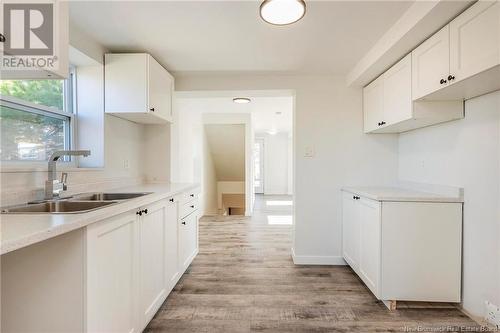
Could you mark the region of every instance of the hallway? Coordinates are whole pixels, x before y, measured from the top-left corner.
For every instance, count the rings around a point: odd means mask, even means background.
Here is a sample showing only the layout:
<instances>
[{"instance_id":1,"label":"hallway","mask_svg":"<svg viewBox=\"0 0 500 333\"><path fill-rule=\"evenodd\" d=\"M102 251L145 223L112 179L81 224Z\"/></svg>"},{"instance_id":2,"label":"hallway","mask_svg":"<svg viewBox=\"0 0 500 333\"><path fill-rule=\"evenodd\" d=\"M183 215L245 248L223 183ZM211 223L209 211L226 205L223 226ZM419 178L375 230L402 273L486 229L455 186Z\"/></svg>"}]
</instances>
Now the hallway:
<instances>
[{"instance_id":1,"label":"hallway","mask_svg":"<svg viewBox=\"0 0 500 333\"><path fill-rule=\"evenodd\" d=\"M205 217L200 220L200 252L145 331L150 332L226 332L230 333L251 332L400 332L406 327L410 329L451 326L449 332L459 331L460 326L478 326L457 309L446 306L432 309L410 308L389 312L369 291L348 266L295 266L289 253L292 245L291 204L292 198L287 196L267 196L257 195L253 218L229 216L225 217Z\"/></svg>"}]
</instances>

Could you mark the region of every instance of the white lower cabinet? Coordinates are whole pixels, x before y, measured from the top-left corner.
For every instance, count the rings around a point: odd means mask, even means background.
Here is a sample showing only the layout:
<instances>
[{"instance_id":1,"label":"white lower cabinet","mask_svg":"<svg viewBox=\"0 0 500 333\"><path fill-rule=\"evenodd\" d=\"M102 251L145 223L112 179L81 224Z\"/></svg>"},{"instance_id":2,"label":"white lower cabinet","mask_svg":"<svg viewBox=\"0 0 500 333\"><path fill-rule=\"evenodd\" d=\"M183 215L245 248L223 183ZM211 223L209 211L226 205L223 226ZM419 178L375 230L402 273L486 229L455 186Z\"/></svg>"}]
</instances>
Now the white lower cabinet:
<instances>
[{"instance_id":1,"label":"white lower cabinet","mask_svg":"<svg viewBox=\"0 0 500 333\"><path fill-rule=\"evenodd\" d=\"M86 332L140 332L136 307L137 300L138 254L139 243L137 218L135 212L130 212L87 227L87 239L86 243L87 251L87 264Z\"/></svg>"},{"instance_id":2,"label":"white lower cabinet","mask_svg":"<svg viewBox=\"0 0 500 333\"><path fill-rule=\"evenodd\" d=\"M180 220L179 231L179 245L180 265L185 269L189 266L192 260L198 251L198 217L196 212L194 212L189 215L185 217Z\"/></svg>"},{"instance_id":3,"label":"white lower cabinet","mask_svg":"<svg viewBox=\"0 0 500 333\"><path fill-rule=\"evenodd\" d=\"M140 298L140 318L141 326L145 327L159 308L166 297L169 284L166 265L167 263L166 256L167 224L176 224L175 217L173 221L168 219L169 215L167 211L175 212L175 206L169 206L166 200L163 200L139 211L139 219L138 219L140 239L139 245L140 253L139 258L140 266L139 282L140 288L139 292Z\"/></svg>"},{"instance_id":4,"label":"white lower cabinet","mask_svg":"<svg viewBox=\"0 0 500 333\"><path fill-rule=\"evenodd\" d=\"M148 324L198 252L198 213L196 209L180 220L178 204L183 202L184 193L178 197L165 199L106 220L91 225L86 228L86 268L87 274L86 291L86 332L141 332Z\"/></svg>"},{"instance_id":5,"label":"white lower cabinet","mask_svg":"<svg viewBox=\"0 0 500 333\"><path fill-rule=\"evenodd\" d=\"M372 200L344 190L342 197L343 221L343 257L361 279L377 298L384 301L399 301L460 302L461 286L462 208L462 203L438 202L393 202Z\"/></svg>"}]
</instances>

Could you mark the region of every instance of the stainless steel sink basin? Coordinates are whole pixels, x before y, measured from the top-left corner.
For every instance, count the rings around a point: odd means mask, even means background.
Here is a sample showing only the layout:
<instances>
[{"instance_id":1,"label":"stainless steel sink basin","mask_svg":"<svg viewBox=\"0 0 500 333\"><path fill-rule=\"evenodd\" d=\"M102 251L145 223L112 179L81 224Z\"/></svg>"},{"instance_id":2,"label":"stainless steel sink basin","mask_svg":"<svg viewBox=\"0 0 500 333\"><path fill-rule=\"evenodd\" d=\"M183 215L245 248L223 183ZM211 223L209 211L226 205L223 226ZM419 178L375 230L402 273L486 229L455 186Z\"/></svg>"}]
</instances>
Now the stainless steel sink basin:
<instances>
[{"instance_id":1,"label":"stainless steel sink basin","mask_svg":"<svg viewBox=\"0 0 500 333\"><path fill-rule=\"evenodd\" d=\"M69 200L88 201L103 201L124 200L131 199L139 197L144 196L152 192L141 192L139 193L88 193L75 195Z\"/></svg>"},{"instance_id":2,"label":"stainless steel sink basin","mask_svg":"<svg viewBox=\"0 0 500 333\"><path fill-rule=\"evenodd\" d=\"M57 201L51 201L33 204L28 204L11 207L2 209L2 213L33 213L31 214L42 213L61 214L80 213L87 212L117 203L116 201L78 201L61 200Z\"/></svg>"}]
</instances>

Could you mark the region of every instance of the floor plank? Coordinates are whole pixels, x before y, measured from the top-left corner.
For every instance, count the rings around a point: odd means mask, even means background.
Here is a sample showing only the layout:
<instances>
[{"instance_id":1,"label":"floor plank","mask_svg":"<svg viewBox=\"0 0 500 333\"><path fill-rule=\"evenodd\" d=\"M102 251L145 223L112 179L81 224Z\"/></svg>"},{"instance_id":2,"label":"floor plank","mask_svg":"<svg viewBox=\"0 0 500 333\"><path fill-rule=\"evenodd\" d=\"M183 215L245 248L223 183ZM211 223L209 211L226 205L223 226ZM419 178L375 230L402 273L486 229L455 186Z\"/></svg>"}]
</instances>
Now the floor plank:
<instances>
[{"instance_id":1,"label":"floor plank","mask_svg":"<svg viewBox=\"0 0 500 333\"><path fill-rule=\"evenodd\" d=\"M446 327L446 332L459 332L461 327L479 327L456 308L445 305L427 308L422 304L410 304L397 311L390 311L376 299L349 267L339 266L318 266L294 265L290 256L292 225L272 224L273 216L290 216L292 206L266 206L267 201L290 201L289 197L257 196L255 215L251 218L239 217L205 217L200 220L199 234L200 252L148 326L145 332L226 332L231 333L252 332L402 332L409 329L432 330L437 331Z\"/></svg>"}]
</instances>

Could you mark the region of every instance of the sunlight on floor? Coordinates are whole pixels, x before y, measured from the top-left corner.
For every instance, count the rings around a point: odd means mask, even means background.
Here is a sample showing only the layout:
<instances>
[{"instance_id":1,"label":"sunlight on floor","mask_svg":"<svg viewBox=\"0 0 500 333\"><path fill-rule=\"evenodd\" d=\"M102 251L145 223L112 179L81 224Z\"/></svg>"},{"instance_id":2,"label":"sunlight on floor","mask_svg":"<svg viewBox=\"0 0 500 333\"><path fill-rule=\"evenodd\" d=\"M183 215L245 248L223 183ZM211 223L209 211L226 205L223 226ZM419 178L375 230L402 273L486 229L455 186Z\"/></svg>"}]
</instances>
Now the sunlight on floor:
<instances>
[{"instance_id":1,"label":"sunlight on floor","mask_svg":"<svg viewBox=\"0 0 500 333\"><path fill-rule=\"evenodd\" d=\"M266 218L268 219L268 224L271 225L292 225L293 223L292 216L290 215L270 215Z\"/></svg>"},{"instance_id":2,"label":"sunlight on floor","mask_svg":"<svg viewBox=\"0 0 500 333\"><path fill-rule=\"evenodd\" d=\"M291 206L293 205L293 201L289 200L267 200L266 203L267 206Z\"/></svg>"}]
</instances>

